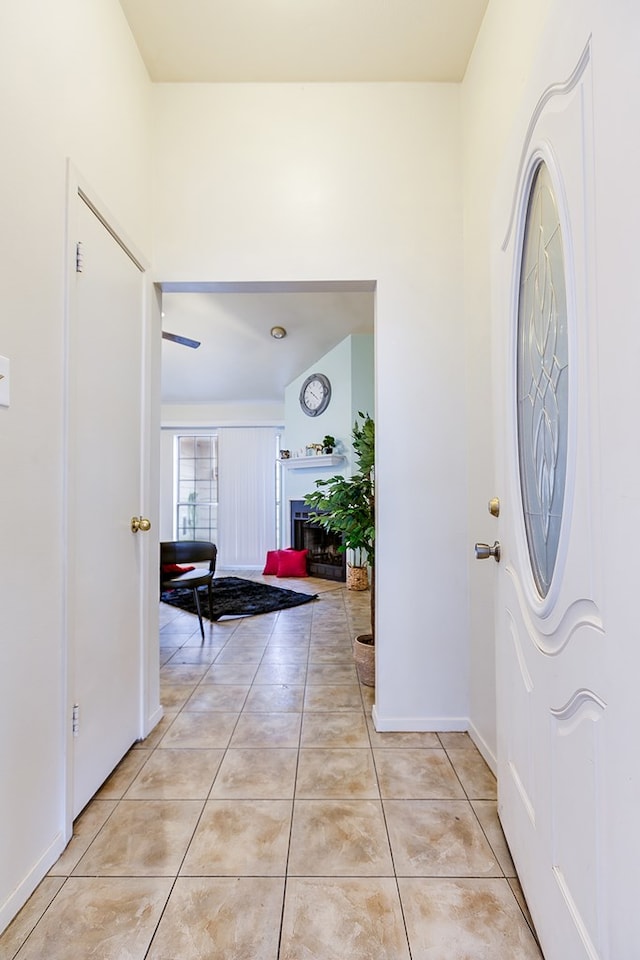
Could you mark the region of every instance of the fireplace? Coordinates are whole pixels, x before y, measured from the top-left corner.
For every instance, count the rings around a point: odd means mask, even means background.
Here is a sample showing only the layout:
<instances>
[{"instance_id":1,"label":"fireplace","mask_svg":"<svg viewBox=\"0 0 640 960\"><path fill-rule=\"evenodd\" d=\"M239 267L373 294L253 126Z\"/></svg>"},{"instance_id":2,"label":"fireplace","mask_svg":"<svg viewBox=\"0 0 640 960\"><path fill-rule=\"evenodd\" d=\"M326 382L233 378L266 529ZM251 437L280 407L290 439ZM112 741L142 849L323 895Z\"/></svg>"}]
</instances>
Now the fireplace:
<instances>
[{"instance_id":1,"label":"fireplace","mask_svg":"<svg viewBox=\"0 0 640 960\"><path fill-rule=\"evenodd\" d=\"M327 532L320 525L309 520L310 509L303 500L291 500L291 544L294 549L308 549L307 562L309 575L324 579L344 582L346 578L346 561L345 554L337 551L343 541L339 534Z\"/></svg>"}]
</instances>

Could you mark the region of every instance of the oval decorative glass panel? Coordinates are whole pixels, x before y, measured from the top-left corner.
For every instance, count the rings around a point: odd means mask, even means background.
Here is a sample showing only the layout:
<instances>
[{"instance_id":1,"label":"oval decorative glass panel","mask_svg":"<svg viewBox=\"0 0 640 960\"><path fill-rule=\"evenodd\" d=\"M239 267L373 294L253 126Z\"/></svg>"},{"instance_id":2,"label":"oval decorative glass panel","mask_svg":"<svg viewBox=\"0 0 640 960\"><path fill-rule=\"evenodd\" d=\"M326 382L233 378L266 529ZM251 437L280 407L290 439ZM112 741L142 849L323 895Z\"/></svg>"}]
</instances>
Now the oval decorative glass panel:
<instances>
[{"instance_id":1,"label":"oval decorative glass panel","mask_svg":"<svg viewBox=\"0 0 640 960\"><path fill-rule=\"evenodd\" d=\"M568 392L568 345L565 264L560 220L552 183L547 165L541 161L536 171L531 187L525 224L520 272L517 326L517 413L519 470L526 534L532 571L538 593L544 599L548 594L557 560L567 473Z\"/></svg>"}]
</instances>

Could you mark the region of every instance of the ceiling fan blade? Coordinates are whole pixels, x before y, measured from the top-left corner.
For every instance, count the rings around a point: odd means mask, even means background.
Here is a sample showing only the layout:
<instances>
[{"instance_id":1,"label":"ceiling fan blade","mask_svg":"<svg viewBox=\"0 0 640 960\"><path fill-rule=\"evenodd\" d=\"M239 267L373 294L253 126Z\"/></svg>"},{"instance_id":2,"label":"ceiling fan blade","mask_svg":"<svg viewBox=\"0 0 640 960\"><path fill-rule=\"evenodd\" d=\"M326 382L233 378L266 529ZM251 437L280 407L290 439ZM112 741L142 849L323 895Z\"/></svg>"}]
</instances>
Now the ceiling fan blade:
<instances>
[{"instance_id":1,"label":"ceiling fan blade","mask_svg":"<svg viewBox=\"0 0 640 960\"><path fill-rule=\"evenodd\" d=\"M202 342L164 331L162 333L162 338L194 349L198 348Z\"/></svg>"}]
</instances>

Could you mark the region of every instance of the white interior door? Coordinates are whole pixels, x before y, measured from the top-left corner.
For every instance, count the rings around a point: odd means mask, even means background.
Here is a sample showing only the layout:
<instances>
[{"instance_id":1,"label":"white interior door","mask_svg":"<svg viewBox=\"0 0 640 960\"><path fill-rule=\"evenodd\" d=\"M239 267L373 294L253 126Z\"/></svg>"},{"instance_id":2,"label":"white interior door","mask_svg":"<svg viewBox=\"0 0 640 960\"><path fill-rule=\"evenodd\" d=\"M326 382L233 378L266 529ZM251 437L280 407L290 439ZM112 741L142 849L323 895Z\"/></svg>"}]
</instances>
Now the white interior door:
<instances>
[{"instance_id":1,"label":"white interior door","mask_svg":"<svg viewBox=\"0 0 640 960\"><path fill-rule=\"evenodd\" d=\"M141 615L143 596L141 533L131 532L131 518L141 512L141 403L143 384L143 271L79 194L75 202L77 240L80 244L74 290L70 290L69 371L69 582L68 608L71 702L76 712L72 742L72 816L77 815L141 733L142 697L142 656Z\"/></svg>"},{"instance_id":2,"label":"white interior door","mask_svg":"<svg viewBox=\"0 0 640 960\"><path fill-rule=\"evenodd\" d=\"M503 184L495 274L498 470L500 513L496 529L502 556L497 568L497 653L499 813L547 960L593 960L607 956L604 916L606 782L603 774L608 692L604 659L606 643L602 619L602 580L599 517L598 385L595 374L595 309L590 251L593 247L593 148L589 129L591 72L588 49L570 79L552 77L529 123L518 166Z\"/></svg>"}]
</instances>

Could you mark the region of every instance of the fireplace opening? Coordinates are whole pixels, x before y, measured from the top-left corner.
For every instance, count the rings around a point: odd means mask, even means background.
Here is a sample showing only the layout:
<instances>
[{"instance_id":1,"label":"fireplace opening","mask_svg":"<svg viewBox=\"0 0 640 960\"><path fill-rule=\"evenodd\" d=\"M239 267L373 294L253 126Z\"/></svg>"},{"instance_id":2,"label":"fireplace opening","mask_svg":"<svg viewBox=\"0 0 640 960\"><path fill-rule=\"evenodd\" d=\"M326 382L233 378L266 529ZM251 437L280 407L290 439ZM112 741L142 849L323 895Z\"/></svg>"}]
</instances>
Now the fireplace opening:
<instances>
[{"instance_id":1,"label":"fireplace opening","mask_svg":"<svg viewBox=\"0 0 640 960\"><path fill-rule=\"evenodd\" d=\"M291 543L294 549L307 549L307 564L309 575L324 579L346 582L346 555L338 550L342 542L342 535L325 531L320 525L309 520L310 509L305 501L291 501Z\"/></svg>"}]
</instances>

